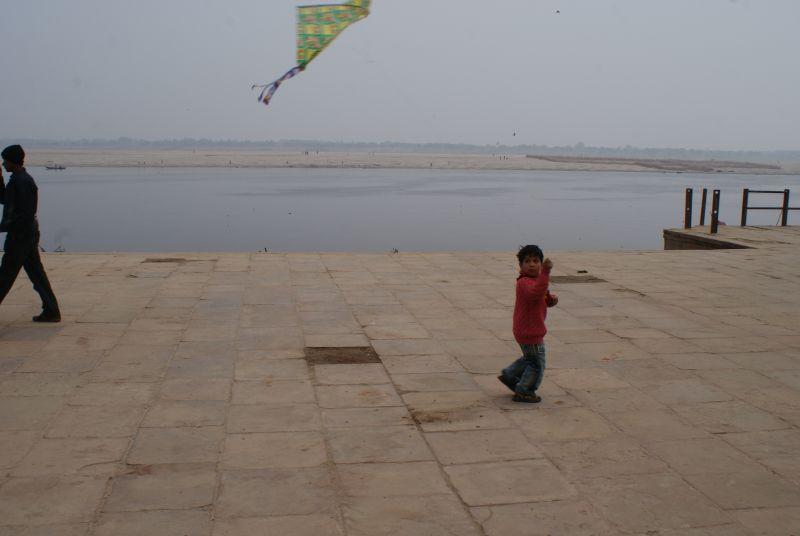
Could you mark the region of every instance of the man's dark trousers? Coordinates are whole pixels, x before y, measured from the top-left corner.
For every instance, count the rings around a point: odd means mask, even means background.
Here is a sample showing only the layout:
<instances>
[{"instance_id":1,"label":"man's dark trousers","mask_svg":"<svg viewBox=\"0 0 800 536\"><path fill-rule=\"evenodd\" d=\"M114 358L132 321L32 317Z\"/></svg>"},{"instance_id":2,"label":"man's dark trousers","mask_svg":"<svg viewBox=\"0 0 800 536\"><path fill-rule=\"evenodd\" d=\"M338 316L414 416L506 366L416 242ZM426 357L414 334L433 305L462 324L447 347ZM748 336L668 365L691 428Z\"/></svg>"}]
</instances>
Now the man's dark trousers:
<instances>
[{"instance_id":1,"label":"man's dark trousers","mask_svg":"<svg viewBox=\"0 0 800 536\"><path fill-rule=\"evenodd\" d=\"M39 231L36 229L22 232L8 232L4 247L4 254L0 263L0 303L2 302L12 287L22 267L25 271L41 299L44 313L55 315L59 314L59 307L41 261L39 253Z\"/></svg>"}]
</instances>

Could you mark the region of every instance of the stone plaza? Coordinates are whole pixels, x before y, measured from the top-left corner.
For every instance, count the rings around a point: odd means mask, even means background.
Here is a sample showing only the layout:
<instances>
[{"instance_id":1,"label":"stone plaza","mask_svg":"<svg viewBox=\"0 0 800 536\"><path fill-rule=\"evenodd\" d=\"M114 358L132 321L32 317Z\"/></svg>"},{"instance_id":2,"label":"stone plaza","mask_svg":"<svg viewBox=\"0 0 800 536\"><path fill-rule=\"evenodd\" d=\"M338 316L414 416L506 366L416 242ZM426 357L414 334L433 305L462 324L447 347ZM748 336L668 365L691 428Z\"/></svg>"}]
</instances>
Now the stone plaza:
<instances>
[{"instance_id":1,"label":"stone plaza","mask_svg":"<svg viewBox=\"0 0 800 536\"><path fill-rule=\"evenodd\" d=\"M0 536L237 536L264 535L435 536L654 535L727 536L800 535L800 227L761 229L721 228L721 234L753 247L707 251L546 252L555 263L551 288L561 300L548 314L547 369L539 404L517 404L495 376L520 353L510 330L517 266L514 252L360 253L294 253L46 254L43 259L62 307L61 324L33 324L39 301L23 274L0 310Z\"/></svg>"}]
</instances>

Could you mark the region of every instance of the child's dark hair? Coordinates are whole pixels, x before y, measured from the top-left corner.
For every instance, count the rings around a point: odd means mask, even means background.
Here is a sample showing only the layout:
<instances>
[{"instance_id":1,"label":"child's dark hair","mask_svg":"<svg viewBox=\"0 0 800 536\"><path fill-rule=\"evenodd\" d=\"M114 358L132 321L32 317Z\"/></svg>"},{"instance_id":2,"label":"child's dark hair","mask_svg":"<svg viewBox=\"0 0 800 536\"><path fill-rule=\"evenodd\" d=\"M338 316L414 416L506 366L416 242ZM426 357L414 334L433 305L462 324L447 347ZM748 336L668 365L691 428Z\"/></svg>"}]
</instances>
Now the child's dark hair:
<instances>
[{"instance_id":1,"label":"child's dark hair","mask_svg":"<svg viewBox=\"0 0 800 536\"><path fill-rule=\"evenodd\" d=\"M527 257L532 255L536 257L541 261L543 261L543 251L536 245L526 245L521 247L517 255L520 266Z\"/></svg>"}]
</instances>

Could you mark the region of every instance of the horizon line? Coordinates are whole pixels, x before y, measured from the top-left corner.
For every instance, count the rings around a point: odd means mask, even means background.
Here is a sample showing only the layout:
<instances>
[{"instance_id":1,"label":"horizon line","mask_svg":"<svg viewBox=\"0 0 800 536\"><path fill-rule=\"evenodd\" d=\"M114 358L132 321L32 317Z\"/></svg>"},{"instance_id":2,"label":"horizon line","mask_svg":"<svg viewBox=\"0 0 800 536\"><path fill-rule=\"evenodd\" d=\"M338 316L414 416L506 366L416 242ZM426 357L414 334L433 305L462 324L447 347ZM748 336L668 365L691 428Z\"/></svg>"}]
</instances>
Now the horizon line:
<instances>
[{"instance_id":1,"label":"horizon line","mask_svg":"<svg viewBox=\"0 0 800 536\"><path fill-rule=\"evenodd\" d=\"M337 141L312 139L249 140L202 138L189 137L152 139L121 136L116 138L79 138L65 139L43 138L0 138L0 144L8 143L81 146L106 144L107 145L170 145L181 144L216 145L320 145L377 147L384 146L432 147L473 148L483 151L498 149L520 150L527 149L582 151L614 151L702 153L748 154L800 154L800 148L794 149L732 149L673 147L654 147L626 145L619 146L588 145L581 142L569 145L523 144L483 144L460 142L427 141L423 142L395 141Z\"/></svg>"}]
</instances>

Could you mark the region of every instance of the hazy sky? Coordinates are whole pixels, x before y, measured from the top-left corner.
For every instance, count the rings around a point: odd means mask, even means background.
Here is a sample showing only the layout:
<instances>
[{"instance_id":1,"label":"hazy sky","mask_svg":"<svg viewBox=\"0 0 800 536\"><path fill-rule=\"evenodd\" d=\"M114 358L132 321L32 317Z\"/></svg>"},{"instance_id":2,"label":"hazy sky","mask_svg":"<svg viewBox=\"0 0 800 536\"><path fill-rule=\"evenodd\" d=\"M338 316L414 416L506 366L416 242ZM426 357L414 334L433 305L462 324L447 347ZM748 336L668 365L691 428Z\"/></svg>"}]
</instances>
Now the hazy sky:
<instances>
[{"instance_id":1,"label":"hazy sky","mask_svg":"<svg viewBox=\"0 0 800 536\"><path fill-rule=\"evenodd\" d=\"M313 139L341 141L461 142L483 144L571 144L732 149L800 149L800 1L787 0L374 0L371 16L348 29L299 76L283 85L269 108L258 103L250 84L275 80L294 64L295 0L0 0L3 10L0 20L0 138L112 138Z\"/></svg>"}]
</instances>

